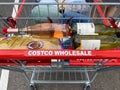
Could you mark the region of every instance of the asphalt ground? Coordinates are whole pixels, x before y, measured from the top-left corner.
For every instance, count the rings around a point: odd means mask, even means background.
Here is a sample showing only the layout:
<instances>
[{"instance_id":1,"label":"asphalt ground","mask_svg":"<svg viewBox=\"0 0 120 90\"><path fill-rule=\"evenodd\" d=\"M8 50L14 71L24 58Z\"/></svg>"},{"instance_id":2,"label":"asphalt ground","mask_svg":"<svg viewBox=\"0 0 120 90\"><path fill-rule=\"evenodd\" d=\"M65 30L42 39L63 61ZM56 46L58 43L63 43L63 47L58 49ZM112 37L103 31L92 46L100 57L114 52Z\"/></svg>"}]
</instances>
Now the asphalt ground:
<instances>
[{"instance_id":1,"label":"asphalt ground","mask_svg":"<svg viewBox=\"0 0 120 90\"><path fill-rule=\"evenodd\" d=\"M119 90L120 88L120 70L112 70L114 71L110 71L99 73L98 75L91 85L91 90ZM25 78L21 73L11 72L10 73L9 82L8 86L8 90L30 90L29 84ZM85 85L80 84L76 84L72 83L74 84L36 84L37 90L68 90L66 89L71 90L83 90L83 86Z\"/></svg>"}]
</instances>

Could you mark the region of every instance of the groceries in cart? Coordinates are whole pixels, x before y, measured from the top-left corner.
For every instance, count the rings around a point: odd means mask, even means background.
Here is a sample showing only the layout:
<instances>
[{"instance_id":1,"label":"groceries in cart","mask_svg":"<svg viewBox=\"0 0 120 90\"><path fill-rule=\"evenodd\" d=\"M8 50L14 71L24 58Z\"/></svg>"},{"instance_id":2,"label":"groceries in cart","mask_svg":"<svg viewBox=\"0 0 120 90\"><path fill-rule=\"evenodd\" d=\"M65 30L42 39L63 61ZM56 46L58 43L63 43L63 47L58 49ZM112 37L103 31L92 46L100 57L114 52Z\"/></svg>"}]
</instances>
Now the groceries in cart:
<instances>
[{"instance_id":1,"label":"groceries in cart","mask_svg":"<svg viewBox=\"0 0 120 90\"><path fill-rule=\"evenodd\" d=\"M120 44L120 39L117 35L117 31L115 29L108 27L107 27L103 25L95 25L92 23L76 23L78 24L74 24L73 29L73 36L75 48L79 50L89 50L87 49L93 50L97 50L101 49L104 50L119 48ZM119 32L118 33L119 35Z\"/></svg>"},{"instance_id":2,"label":"groceries in cart","mask_svg":"<svg viewBox=\"0 0 120 90\"><path fill-rule=\"evenodd\" d=\"M67 28L66 24L52 23L40 23L42 24L37 24L30 26L20 29L16 29L10 28L7 30L7 33L14 33L12 32L17 33L21 33L25 34L23 33L32 34L33 36L37 35L41 37L45 35L49 35L45 37L53 37L54 32L56 31L60 31L64 33L65 33L68 31L66 30ZM68 28L69 30L69 27Z\"/></svg>"},{"instance_id":3,"label":"groceries in cart","mask_svg":"<svg viewBox=\"0 0 120 90\"><path fill-rule=\"evenodd\" d=\"M61 39L70 35L70 30L69 32L70 28L69 23L71 19L71 18L67 20L66 24L52 23L53 22L49 17L48 19L49 23L43 23L37 24L30 26L20 29L10 27L10 28L3 29L3 34L5 34L5 35L13 33L17 35L18 36L13 36L6 39L8 40L3 40L0 42L1 46L1 49L28 49L26 48L31 49L60 49L61 45L59 39ZM21 36L22 34L25 35L29 35L28 37L22 36ZM21 35L19 35L20 33Z\"/></svg>"},{"instance_id":4,"label":"groceries in cart","mask_svg":"<svg viewBox=\"0 0 120 90\"><path fill-rule=\"evenodd\" d=\"M59 49L62 47L60 47L58 39L53 38L49 39L43 39L31 37L29 37L21 36L23 37L19 36L13 36L11 37L10 37L6 39L0 41L0 49L22 49L23 51L23 49L38 50L44 50L53 49L51 50L55 49Z\"/></svg>"},{"instance_id":5,"label":"groceries in cart","mask_svg":"<svg viewBox=\"0 0 120 90\"><path fill-rule=\"evenodd\" d=\"M73 17L70 23L70 25L72 25L76 23L81 23L79 22L84 23L94 22L93 21L93 19L92 18L82 14L74 12L65 12L63 15L63 20L62 18L61 23L65 23L66 22L68 18Z\"/></svg>"},{"instance_id":6,"label":"groceries in cart","mask_svg":"<svg viewBox=\"0 0 120 90\"><path fill-rule=\"evenodd\" d=\"M59 3L54 0L46 1L48 0L40 0L39 2L40 4L35 6L31 9L30 18L34 18L31 25L28 24L28 25L22 28L18 28L17 26L17 22L14 18L10 17L6 20L2 20L8 25L3 28L2 34L5 35L5 38L1 39L0 44L0 48L3 49L30 49L34 50L53 49L60 49L64 50L65 49L90 50L109 49L113 49L119 47L119 40L120 34L118 25L116 24L114 19L112 18L107 19L108 22L110 27L107 27L103 24L100 25L95 23L94 17L90 17L87 13L86 15L85 12L89 13L91 7L85 3L87 3L85 0L68 0L64 1L69 4L68 5L64 5L65 11L61 13L59 9L59 6L56 5ZM103 15L103 23L106 23L105 15ZM79 6L76 4L73 3L78 3L81 5ZM104 13L102 12L98 12L102 14ZM86 5L82 5L84 3ZM44 3L44 5L41 4Z\"/></svg>"}]
</instances>

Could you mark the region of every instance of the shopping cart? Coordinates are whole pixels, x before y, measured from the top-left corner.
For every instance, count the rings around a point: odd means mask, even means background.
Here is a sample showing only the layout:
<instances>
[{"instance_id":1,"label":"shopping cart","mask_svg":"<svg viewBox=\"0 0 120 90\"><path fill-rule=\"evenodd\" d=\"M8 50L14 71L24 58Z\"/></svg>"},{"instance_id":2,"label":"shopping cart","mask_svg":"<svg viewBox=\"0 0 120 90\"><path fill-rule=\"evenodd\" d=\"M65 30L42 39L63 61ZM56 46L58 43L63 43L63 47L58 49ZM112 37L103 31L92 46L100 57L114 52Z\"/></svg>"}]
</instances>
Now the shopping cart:
<instances>
[{"instance_id":1,"label":"shopping cart","mask_svg":"<svg viewBox=\"0 0 120 90\"><path fill-rule=\"evenodd\" d=\"M12 50L8 49L9 50L2 50L1 48L0 53L0 68L2 69L6 69L19 72L23 74L26 78L30 84L31 90L36 90L36 84L41 84L39 83L45 84L52 83L59 84L63 83L63 84L67 83L69 84L73 83L80 84L84 84L84 90L90 90L91 84L94 80L98 73L110 70L119 69L120 63L120 51L119 49L107 50L73 50L69 49L55 50L20 50L16 49ZM11 16L12 8L16 10L16 15L15 19L17 20L17 23L15 27L20 28L22 28L35 24L35 20L39 20L37 19L43 20L47 18L31 16L31 10L36 6L41 5L45 5L48 7L51 5L56 5L59 9L59 7L63 7L66 5L87 5L91 7L89 14L89 17L91 17L91 14L99 13L97 9L98 5L120 5L119 3L69 3L63 3L65 2L59 3L52 3L50 4L42 3L25 2L25 0L23 0L24 2L17 3L9 2L0 2L0 7L2 8L6 8L6 12L2 12L1 19L1 30L2 30L4 25L10 27L11 22L5 20L10 16ZM109 18L105 18L104 15L99 15L95 18L93 18L95 23L97 24L99 20L99 23L105 24L106 22ZM69 18L64 18L59 16L59 14L56 14L60 17L51 18L57 20L62 20L67 19ZM19 5L18 13L15 7L13 8L14 5ZM76 20L83 19L87 19L85 18L81 18L77 17ZM24 36L20 33L19 32L19 37L23 37ZM120 18L118 17L114 17L114 19L119 20ZM94 8L94 13L92 13L92 8ZM48 15L50 15L50 11L48 9ZM69 41L65 46L65 47L69 45ZM62 9L61 14L63 14L64 10L63 11ZM58 52L61 53L65 53L63 54L58 54ZM105 8L104 10L104 14L106 12Z\"/></svg>"}]
</instances>

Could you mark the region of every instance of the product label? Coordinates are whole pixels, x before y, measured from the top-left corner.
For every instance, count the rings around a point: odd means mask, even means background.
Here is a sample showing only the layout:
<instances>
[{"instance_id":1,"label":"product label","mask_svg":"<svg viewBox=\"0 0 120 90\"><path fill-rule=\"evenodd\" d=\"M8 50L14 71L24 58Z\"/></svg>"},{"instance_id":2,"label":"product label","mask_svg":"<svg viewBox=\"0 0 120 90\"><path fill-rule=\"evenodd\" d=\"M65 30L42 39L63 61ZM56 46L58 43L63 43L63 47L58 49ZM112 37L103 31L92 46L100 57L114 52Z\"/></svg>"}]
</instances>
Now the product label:
<instances>
[{"instance_id":1,"label":"product label","mask_svg":"<svg viewBox=\"0 0 120 90\"><path fill-rule=\"evenodd\" d=\"M41 51L43 50L37 51L35 50L31 50L27 52L27 56L92 56L92 51L90 51L86 50L88 51L83 50L85 51L73 50L59 50L50 51L48 50L49 51L45 50Z\"/></svg>"},{"instance_id":2,"label":"product label","mask_svg":"<svg viewBox=\"0 0 120 90\"><path fill-rule=\"evenodd\" d=\"M18 32L18 28L8 28L8 30L7 31L11 33L13 33Z\"/></svg>"},{"instance_id":3,"label":"product label","mask_svg":"<svg viewBox=\"0 0 120 90\"><path fill-rule=\"evenodd\" d=\"M99 34L95 33L95 27L94 23L77 23L77 34L82 35L97 35Z\"/></svg>"},{"instance_id":4,"label":"product label","mask_svg":"<svg viewBox=\"0 0 120 90\"><path fill-rule=\"evenodd\" d=\"M120 27L120 20L117 20L115 24L117 24L118 27Z\"/></svg>"},{"instance_id":5,"label":"product label","mask_svg":"<svg viewBox=\"0 0 120 90\"><path fill-rule=\"evenodd\" d=\"M81 43L80 48L81 46L81 50L99 50L100 49L100 45L101 41L99 40L81 40L80 43Z\"/></svg>"}]
</instances>

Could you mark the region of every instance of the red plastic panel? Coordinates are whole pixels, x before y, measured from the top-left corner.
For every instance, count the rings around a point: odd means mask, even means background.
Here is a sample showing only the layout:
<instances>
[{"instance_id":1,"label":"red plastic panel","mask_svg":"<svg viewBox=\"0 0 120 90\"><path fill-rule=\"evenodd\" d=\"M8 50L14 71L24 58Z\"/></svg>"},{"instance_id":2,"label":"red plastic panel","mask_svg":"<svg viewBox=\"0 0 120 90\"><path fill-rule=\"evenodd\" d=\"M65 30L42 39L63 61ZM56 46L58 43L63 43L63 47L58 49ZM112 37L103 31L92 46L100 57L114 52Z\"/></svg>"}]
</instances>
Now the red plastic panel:
<instances>
[{"instance_id":1,"label":"red plastic panel","mask_svg":"<svg viewBox=\"0 0 120 90\"><path fill-rule=\"evenodd\" d=\"M42 59L58 59L56 58L61 59L79 59L84 58L84 59L88 58L87 59L91 58L98 59L120 59L120 50L88 50L90 51L84 50L79 51L81 50L0 50L0 60L3 59L39 59L37 58Z\"/></svg>"},{"instance_id":2,"label":"red plastic panel","mask_svg":"<svg viewBox=\"0 0 120 90\"><path fill-rule=\"evenodd\" d=\"M112 61L108 63L105 64L108 65L120 65L120 50L88 50L90 51L84 50L81 51L77 50L0 50L0 63L1 63L0 65L5 64L7 65L12 64L10 65L14 64L10 61L12 60L16 60L25 61L26 63L26 65L32 65L49 64L50 66L51 62L51 59L76 59L74 60L79 59L93 59L89 62L81 63L77 61L77 62L70 61L71 65L76 65L74 64L78 65L83 64L84 67L85 64L89 65L93 65L96 63L93 63L96 58L99 62L102 59L115 59L115 61ZM43 61L40 61L41 60ZM40 62L42 63L39 63Z\"/></svg>"},{"instance_id":3,"label":"red plastic panel","mask_svg":"<svg viewBox=\"0 0 120 90\"><path fill-rule=\"evenodd\" d=\"M33 59L28 59L30 60L24 59L26 60L22 59L20 61L22 62L27 66L51 66L51 59L47 60ZM18 66L17 62L16 64L15 62L19 61L18 60L14 59L1 59L0 62L0 66Z\"/></svg>"},{"instance_id":4,"label":"red plastic panel","mask_svg":"<svg viewBox=\"0 0 120 90\"><path fill-rule=\"evenodd\" d=\"M120 59L71 59L70 62L70 66L94 66L100 64L98 65L109 66L120 66Z\"/></svg>"}]
</instances>

